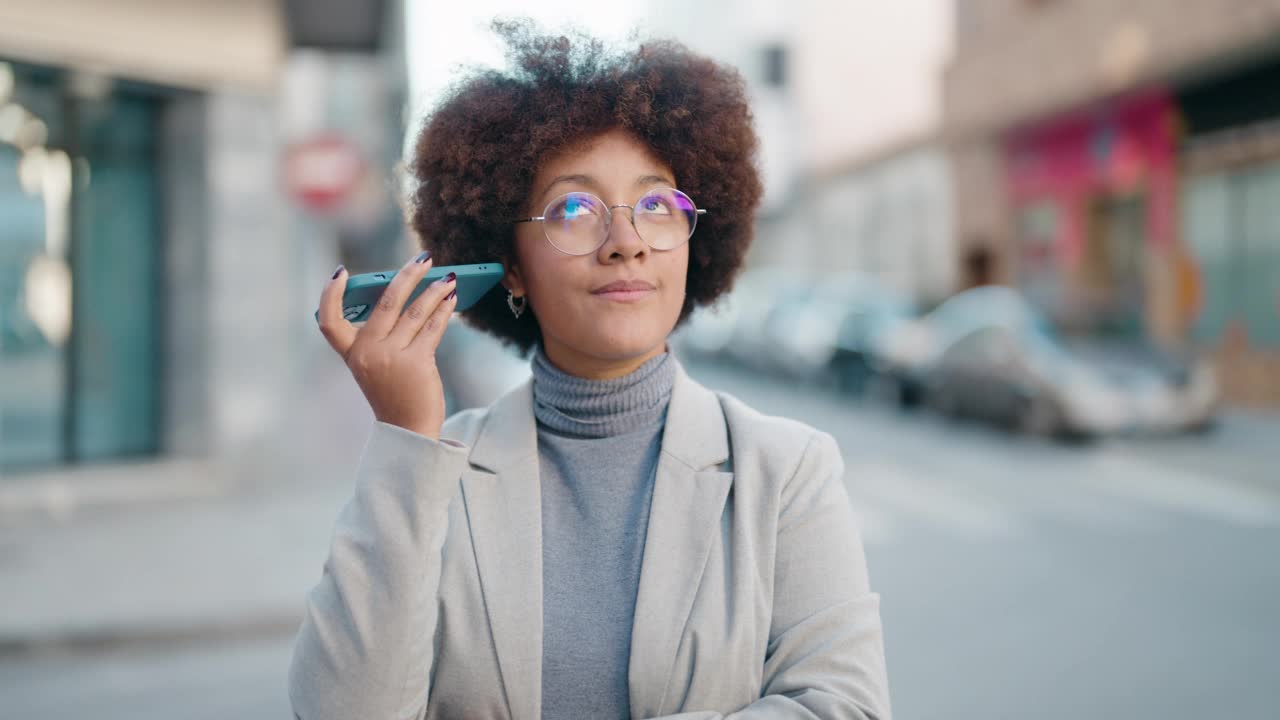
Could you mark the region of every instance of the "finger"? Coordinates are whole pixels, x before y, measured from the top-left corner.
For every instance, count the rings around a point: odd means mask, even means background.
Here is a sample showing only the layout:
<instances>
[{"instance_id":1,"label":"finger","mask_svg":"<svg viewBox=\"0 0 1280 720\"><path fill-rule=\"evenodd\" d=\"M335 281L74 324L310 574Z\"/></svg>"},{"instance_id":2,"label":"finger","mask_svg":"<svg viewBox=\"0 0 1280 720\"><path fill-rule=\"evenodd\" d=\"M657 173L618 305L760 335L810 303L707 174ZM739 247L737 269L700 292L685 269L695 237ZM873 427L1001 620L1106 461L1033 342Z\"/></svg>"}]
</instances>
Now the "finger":
<instances>
[{"instance_id":1,"label":"finger","mask_svg":"<svg viewBox=\"0 0 1280 720\"><path fill-rule=\"evenodd\" d=\"M384 339L391 333L411 293L431 266L430 251L424 251L404 265L387 286L370 315L363 331L375 340Z\"/></svg>"},{"instance_id":2,"label":"finger","mask_svg":"<svg viewBox=\"0 0 1280 720\"><path fill-rule=\"evenodd\" d=\"M320 330L332 348L345 359L358 333L358 329L343 317L342 308L342 299L347 284L348 274L344 266L340 265L322 291L320 300L318 321Z\"/></svg>"},{"instance_id":3,"label":"finger","mask_svg":"<svg viewBox=\"0 0 1280 720\"><path fill-rule=\"evenodd\" d=\"M456 286L456 276L452 272L432 283L402 314L387 339L402 349L411 343L431 316L437 307Z\"/></svg>"},{"instance_id":4,"label":"finger","mask_svg":"<svg viewBox=\"0 0 1280 720\"><path fill-rule=\"evenodd\" d=\"M432 313L428 316L409 346L416 352L434 352L438 345L457 304L456 283L449 283L450 291L436 306Z\"/></svg>"}]
</instances>

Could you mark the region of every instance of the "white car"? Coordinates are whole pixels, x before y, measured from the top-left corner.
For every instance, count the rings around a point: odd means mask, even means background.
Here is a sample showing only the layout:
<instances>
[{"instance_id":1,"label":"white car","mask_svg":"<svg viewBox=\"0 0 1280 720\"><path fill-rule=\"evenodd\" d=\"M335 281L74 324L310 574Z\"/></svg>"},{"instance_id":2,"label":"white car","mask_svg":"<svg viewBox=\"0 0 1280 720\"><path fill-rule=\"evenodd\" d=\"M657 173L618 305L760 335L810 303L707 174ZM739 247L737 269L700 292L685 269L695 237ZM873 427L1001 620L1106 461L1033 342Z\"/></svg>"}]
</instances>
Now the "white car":
<instances>
[{"instance_id":1,"label":"white car","mask_svg":"<svg viewBox=\"0 0 1280 720\"><path fill-rule=\"evenodd\" d=\"M765 330L778 355L778 365L787 375L807 379L827 377L847 386L861 385L862 379L853 376L866 373L866 361L872 339L895 324L911 318L913 314L911 304L870 275L849 271L824 277L809 287L804 287L788 296L779 298L769 316Z\"/></svg>"},{"instance_id":2,"label":"white car","mask_svg":"<svg viewBox=\"0 0 1280 720\"><path fill-rule=\"evenodd\" d=\"M948 415L976 417L1036 434L1076 438L1089 438L1122 433L1146 433L1199 429L1212 423L1218 403L1218 388L1211 365L1202 360L1181 356L1136 342L1066 346L1055 337L1038 313L1018 295L1009 289L955 298L966 311L963 315L944 313L935 319L965 320L960 330L941 328L930 339L944 338L942 348L929 362L924 392L931 404ZM990 312L970 313L986 306Z\"/></svg>"},{"instance_id":3,"label":"white car","mask_svg":"<svg viewBox=\"0 0 1280 720\"><path fill-rule=\"evenodd\" d=\"M870 366L878 378L877 384L904 406L915 406L924 399L928 379L944 350L961 337L975 330L994 324L1012 326L1033 321L1026 315L1031 308L1014 289L1001 286L984 286L955 295L924 316L896 324L870 340Z\"/></svg>"}]
</instances>

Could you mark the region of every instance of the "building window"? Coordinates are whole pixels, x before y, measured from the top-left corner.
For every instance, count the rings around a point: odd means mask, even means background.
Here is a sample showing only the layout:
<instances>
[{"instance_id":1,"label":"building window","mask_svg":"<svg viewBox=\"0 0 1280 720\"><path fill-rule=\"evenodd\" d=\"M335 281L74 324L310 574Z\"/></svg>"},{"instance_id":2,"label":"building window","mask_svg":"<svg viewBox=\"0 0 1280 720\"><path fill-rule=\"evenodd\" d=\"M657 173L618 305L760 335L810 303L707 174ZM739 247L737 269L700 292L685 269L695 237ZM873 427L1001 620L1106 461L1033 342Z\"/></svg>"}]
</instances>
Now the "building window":
<instances>
[{"instance_id":1,"label":"building window","mask_svg":"<svg viewBox=\"0 0 1280 720\"><path fill-rule=\"evenodd\" d=\"M76 461L155 453L158 444L159 332L155 314L159 307L159 219L156 137L160 103L154 94L133 89L109 92L93 100L70 95L61 70L0 62L3 95L0 99L0 225L5 231L0 247L0 461L0 472Z\"/></svg>"},{"instance_id":2,"label":"building window","mask_svg":"<svg viewBox=\"0 0 1280 720\"><path fill-rule=\"evenodd\" d=\"M780 44L766 46L763 50L764 81L767 86L777 88L784 88L787 83L787 54L785 46Z\"/></svg>"},{"instance_id":3,"label":"building window","mask_svg":"<svg viewBox=\"0 0 1280 720\"><path fill-rule=\"evenodd\" d=\"M956 0L955 6L955 24L957 36L966 37L976 35L981 31L982 19L979 0Z\"/></svg>"},{"instance_id":4,"label":"building window","mask_svg":"<svg viewBox=\"0 0 1280 720\"><path fill-rule=\"evenodd\" d=\"M1182 203L1184 235L1198 272L1199 286L1199 305L1192 326L1192 336L1203 345L1217 345L1229 330L1239 329L1254 347L1280 348L1280 243L1276 240L1280 219L1280 206L1274 200L1280 193L1280 162L1267 166L1196 177L1186 184Z\"/></svg>"},{"instance_id":5,"label":"building window","mask_svg":"<svg viewBox=\"0 0 1280 720\"><path fill-rule=\"evenodd\" d=\"M1048 315L1060 321L1063 309L1057 258L1057 248L1061 232L1061 208L1058 202L1052 199L1041 199L1029 202L1017 210L1017 225L1018 243L1017 272L1020 288L1030 301Z\"/></svg>"}]
</instances>

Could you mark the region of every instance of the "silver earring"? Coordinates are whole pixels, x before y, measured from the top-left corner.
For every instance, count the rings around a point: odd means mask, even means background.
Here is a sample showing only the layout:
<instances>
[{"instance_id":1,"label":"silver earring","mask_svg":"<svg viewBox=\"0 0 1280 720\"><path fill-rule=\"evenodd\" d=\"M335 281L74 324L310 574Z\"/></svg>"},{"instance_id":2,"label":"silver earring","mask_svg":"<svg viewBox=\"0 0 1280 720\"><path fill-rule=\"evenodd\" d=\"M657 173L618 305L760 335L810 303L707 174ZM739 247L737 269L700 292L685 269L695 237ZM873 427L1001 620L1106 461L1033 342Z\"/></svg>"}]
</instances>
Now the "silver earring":
<instances>
[{"instance_id":1,"label":"silver earring","mask_svg":"<svg viewBox=\"0 0 1280 720\"><path fill-rule=\"evenodd\" d=\"M519 298L519 304L516 303L516 299L513 292L509 290L508 294L507 303L515 318L519 318L524 311L527 304L527 297L523 296Z\"/></svg>"}]
</instances>

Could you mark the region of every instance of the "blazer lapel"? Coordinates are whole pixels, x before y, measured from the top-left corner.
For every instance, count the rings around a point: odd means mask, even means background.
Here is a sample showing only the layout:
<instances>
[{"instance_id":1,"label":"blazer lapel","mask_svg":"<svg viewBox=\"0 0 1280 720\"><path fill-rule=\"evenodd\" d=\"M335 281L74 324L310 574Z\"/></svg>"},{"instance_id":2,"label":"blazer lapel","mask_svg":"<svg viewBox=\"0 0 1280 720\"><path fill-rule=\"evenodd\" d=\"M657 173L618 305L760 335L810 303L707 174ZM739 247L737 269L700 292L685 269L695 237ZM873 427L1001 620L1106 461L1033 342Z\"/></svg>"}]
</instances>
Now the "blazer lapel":
<instances>
[{"instance_id":1,"label":"blazer lapel","mask_svg":"<svg viewBox=\"0 0 1280 720\"><path fill-rule=\"evenodd\" d=\"M485 607L493 635L511 717L517 720L537 720L541 717L542 607L542 532L535 422L532 401L532 381L528 381L498 400L490 410L469 456L472 467L463 473L462 486L472 542L475 549Z\"/></svg>"},{"instance_id":2,"label":"blazer lapel","mask_svg":"<svg viewBox=\"0 0 1280 720\"><path fill-rule=\"evenodd\" d=\"M716 537L733 474L722 469L730 454L728 433L720 404L715 394L690 379L680 367L673 389L657 467L637 599L628 672L632 717L650 717L669 713L665 700L680 639L686 625L709 550Z\"/></svg>"}]
</instances>

